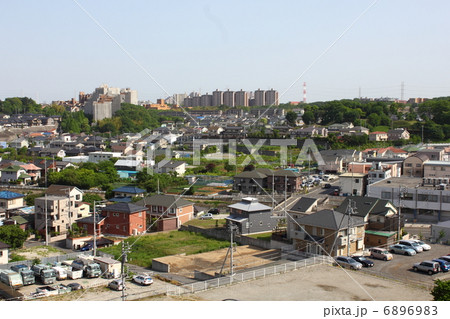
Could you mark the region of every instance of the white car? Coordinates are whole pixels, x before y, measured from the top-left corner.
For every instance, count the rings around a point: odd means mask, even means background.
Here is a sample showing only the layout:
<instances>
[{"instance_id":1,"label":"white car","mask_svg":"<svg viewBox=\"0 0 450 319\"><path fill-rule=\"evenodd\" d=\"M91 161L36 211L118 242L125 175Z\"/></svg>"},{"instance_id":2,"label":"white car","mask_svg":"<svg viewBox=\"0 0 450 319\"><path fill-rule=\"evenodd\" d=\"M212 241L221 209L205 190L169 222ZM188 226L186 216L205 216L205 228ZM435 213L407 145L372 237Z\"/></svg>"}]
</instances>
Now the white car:
<instances>
[{"instance_id":1,"label":"white car","mask_svg":"<svg viewBox=\"0 0 450 319\"><path fill-rule=\"evenodd\" d=\"M134 275L132 279L135 283L146 286L149 285L151 285L153 282L153 280L150 276L146 275Z\"/></svg>"},{"instance_id":2,"label":"white car","mask_svg":"<svg viewBox=\"0 0 450 319\"><path fill-rule=\"evenodd\" d=\"M413 240L417 243L422 247L423 251L426 251L431 250L431 246L420 240Z\"/></svg>"},{"instance_id":3,"label":"white car","mask_svg":"<svg viewBox=\"0 0 450 319\"><path fill-rule=\"evenodd\" d=\"M203 215L199 218L203 220L208 219L213 219L213 215L211 213L207 213Z\"/></svg>"}]
</instances>

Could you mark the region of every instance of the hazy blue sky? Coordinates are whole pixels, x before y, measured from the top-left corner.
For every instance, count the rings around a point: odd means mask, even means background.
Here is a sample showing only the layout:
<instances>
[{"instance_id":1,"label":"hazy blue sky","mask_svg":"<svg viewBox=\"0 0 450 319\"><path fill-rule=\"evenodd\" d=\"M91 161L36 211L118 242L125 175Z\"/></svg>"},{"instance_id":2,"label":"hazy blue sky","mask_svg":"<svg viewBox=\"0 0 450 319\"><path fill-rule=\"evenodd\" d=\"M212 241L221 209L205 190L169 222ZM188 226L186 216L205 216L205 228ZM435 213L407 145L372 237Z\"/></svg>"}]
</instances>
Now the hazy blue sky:
<instances>
[{"instance_id":1,"label":"hazy blue sky","mask_svg":"<svg viewBox=\"0 0 450 319\"><path fill-rule=\"evenodd\" d=\"M216 89L246 90L267 89L273 88L285 94L279 99L283 102L302 100L302 83L307 81L308 101L326 100L358 97L360 87L362 96L377 97L383 96L400 97L401 82L405 82L405 97L450 96L450 39L450 1L380 0L324 55L304 75L291 89L287 90L307 68L374 0L256 1L150 1L76 0L161 84L162 89L72 0L55 0L23 1L0 1L1 54L0 71L0 99L12 96L29 96L42 102L77 97L79 91L91 92L102 83L115 87L128 87L138 90L139 99L156 100L169 94L195 91L210 92Z\"/></svg>"}]
</instances>

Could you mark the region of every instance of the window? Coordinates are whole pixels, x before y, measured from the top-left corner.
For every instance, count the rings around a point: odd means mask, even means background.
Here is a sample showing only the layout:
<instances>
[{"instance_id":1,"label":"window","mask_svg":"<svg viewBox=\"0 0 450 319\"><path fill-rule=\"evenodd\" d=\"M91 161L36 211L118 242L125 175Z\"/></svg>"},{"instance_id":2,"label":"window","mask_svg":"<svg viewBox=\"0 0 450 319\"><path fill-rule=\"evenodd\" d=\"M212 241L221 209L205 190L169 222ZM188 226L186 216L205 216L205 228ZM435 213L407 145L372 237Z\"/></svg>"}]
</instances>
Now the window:
<instances>
[{"instance_id":1,"label":"window","mask_svg":"<svg viewBox=\"0 0 450 319\"><path fill-rule=\"evenodd\" d=\"M418 201L435 202L439 201L438 200L438 196L437 195L423 194L418 194Z\"/></svg>"},{"instance_id":2,"label":"window","mask_svg":"<svg viewBox=\"0 0 450 319\"><path fill-rule=\"evenodd\" d=\"M402 199L405 200L413 200L413 194L411 193L403 193Z\"/></svg>"},{"instance_id":3,"label":"window","mask_svg":"<svg viewBox=\"0 0 450 319\"><path fill-rule=\"evenodd\" d=\"M119 225L116 225L116 229L119 229Z\"/></svg>"},{"instance_id":4,"label":"window","mask_svg":"<svg viewBox=\"0 0 450 319\"><path fill-rule=\"evenodd\" d=\"M442 196L442 202L445 203L450 203L450 196Z\"/></svg>"},{"instance_id":5,"label":"window","mask_svg":"<svg viewBox=\"0 0 450 319\"><path fill-rule=\"evenodd\" d=\"M260 226L263 226L263 222L261 220L259 223Z\"/></svg>"},{"instance_id":6,"label":"window","mask_svg":"<svg viewBox=\"0 0 450 319\"><path fill-rule=\"evenodd\" d=\"M441 171L445 171L445 167L441 167Z\"/></svg>"},{"instance_id":7,"label":"window","mask_svg":"<svg viewBox=\"0 0 450 319\"><path fill-rule=\"evenodd\" d=\"M390 199L391 197L391 192L381 192L381 198L384 199Z\"/></svg>"},{"instance_id":8,"label":"window","mask_svg":"<svg viewBox=\"0 0 450 319\"><path fill-rule=\"evenodd\" d=\"M360 180L359 179L355 179L355 183L359 183Z\"/></svg>"},{"instance_id":9,"label":"window","mask_svg":"<svg viewBox=\"0 0 450 319\"><path fill-rule=\"evenodd\" d=\"M416 167L419 168L421 167L421 164L416 164Z\"/></svg>"},{"instance_id":10,"label":"window","mask_svg":"<svg viewBox=\"0 0 450 319\"><path fill-rule=\"evenodd\" d=\"M406 163L405 166L408 167L412 167L412 163Z\"/></svg>"}]
</instances>

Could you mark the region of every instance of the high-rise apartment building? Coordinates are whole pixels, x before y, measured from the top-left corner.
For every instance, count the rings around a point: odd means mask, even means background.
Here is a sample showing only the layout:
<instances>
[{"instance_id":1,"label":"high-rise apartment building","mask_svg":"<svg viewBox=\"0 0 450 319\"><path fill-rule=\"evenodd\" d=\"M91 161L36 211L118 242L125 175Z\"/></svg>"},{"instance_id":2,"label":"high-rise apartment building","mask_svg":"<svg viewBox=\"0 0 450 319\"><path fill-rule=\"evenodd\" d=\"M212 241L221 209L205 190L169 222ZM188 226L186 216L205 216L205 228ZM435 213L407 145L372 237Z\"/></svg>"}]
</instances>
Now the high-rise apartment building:
<instances>
[{"instance_id":1,"label":"high-rise apartment building","mask_svg":"<svg viewBox=\"0 0 450 319\"><path fill-rule=\"evenodd\" d=\"M262 106L266 105L265 98L265 91L259 89L254 92L255 105L258 106Z\"/></svg>"},{"instance_id":2,"label":"high-rise apartment building","mask_svg":"<svg viewBox=\"0 0 450 319\"><path fill-rule=\"evenodd\" d=\"M241 89L240 91L236 91L235 94L235 105L238 106L249 106L249 99L248 92L244 91Z\"/></svg>"},{"instance_id":3,"label":"high-rise apartment building","mask_svg":"<svg viewBox=\"0 0 450 319\"><path fill-rule=\"evenodd\" d=\"M274 105L279 105L278 95L278 91L277 91L272 88L272 89L265 92L265 104L263 105L269 105L267 106Z\"/></svg>"},{"instance_id":4,"label":"high-rise apartment building","mask_svg":"<svg viewBox=\"0 0 450 319\"><path fill-rule=\"evenodd\" d=\"M138 104L137 92L136 90L132 90L129 88L124 89L116 88L112 88L104 84L98 88L85 100L84 107L84 112L87 114L92 115L94 121L98 121L107 118L111 118L117 110L118 111L121 107L121 103Z\"/></svg>"},{"instance_id":5,"label":"high-rise apartment building","mask_svg":"<svg viewBox=\"0 0 450 319\"><path fill-rule=\"evenodd\" d=\"M212 95L207 93L201 96L201 106L204 107L208 106L212 106Z\"/></svg>"},{"instance_id":6,"label":"high-rise apartment building","mask_svg":"<svg viewBox=\"0 0 450 319\"><path fill-rule=\"evenodd\" d=\"M223 99L223 92L216 89L212 94L212 106L219 106L224 104Z\"/></svg>"},{"instance_id":7,"label":"high-rise apartment building","mask_svg":"<svg viewBox=\"0 0 450 319\"><path fill-rule=\"evenodd\" d=\"M234 107L235 105L235 92L228 89L227 91L223 92L223 104L227 106Z\"/></svg>"}]
</instances>

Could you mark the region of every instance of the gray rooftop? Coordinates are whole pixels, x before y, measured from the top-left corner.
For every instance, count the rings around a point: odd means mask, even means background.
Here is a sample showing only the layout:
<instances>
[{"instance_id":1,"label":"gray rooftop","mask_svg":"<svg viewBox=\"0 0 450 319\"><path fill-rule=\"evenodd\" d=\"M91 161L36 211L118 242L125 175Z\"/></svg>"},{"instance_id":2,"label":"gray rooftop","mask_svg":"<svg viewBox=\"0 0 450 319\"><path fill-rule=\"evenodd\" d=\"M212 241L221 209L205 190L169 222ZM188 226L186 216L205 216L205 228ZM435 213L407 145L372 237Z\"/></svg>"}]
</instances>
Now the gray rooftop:
<instances>
[{"instance_id":1,"label":"gray rooftop","mask_svg":"<svg viewBox=\"0 0 450 319\"><path fill-rule=\"evenodd\" d=\"M268 206L260 203L258 201L256 198L246 197L247 198L243 198L240 202L227 206L230 208L236 209L248 212L252 212L263 211L271 210L271 207Z\"/></svg>"},{"instance_id":2,"label":"gray rooftop","mask_svg":"<svg viewBox=\"0 0 450 319\"><path fill-rule=\"evenodd\" d=\"M290 209L291 211L306 212L318 199L315 198L303 197L298 200L295 203Z\"/></svg>"},{"instance_id":3,"label":"gray rooftop","mask_svg":"<svg viewBox=\"0 0 450 319\"><path fill-rule=\"evenodd\" d=\"M193 205L194 203L190 201L184 199L179 196L174 195L170 195L159 194L146 197L134 203L137 205L142 206L158 206L176 208L188 206Z\"/></svg>"},{"instance_id":4,"label":"gray rooftop","mask_svg":"<svg viewBox=\"0 0 450 319\"><path fill-rule=\"evenodd\" d=\"M349 223L348 216L339 212L334 210L325 209L315 213L305 216L297 220L300 225L306 225L324 228L326 229L337 230L347 228ZM354 226L364 225L364 220L360 217L354 215L351 219L350 224Z\"/></svg>"}]
</instances>

